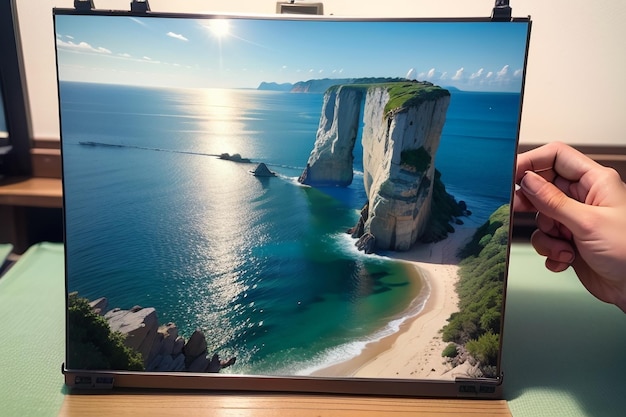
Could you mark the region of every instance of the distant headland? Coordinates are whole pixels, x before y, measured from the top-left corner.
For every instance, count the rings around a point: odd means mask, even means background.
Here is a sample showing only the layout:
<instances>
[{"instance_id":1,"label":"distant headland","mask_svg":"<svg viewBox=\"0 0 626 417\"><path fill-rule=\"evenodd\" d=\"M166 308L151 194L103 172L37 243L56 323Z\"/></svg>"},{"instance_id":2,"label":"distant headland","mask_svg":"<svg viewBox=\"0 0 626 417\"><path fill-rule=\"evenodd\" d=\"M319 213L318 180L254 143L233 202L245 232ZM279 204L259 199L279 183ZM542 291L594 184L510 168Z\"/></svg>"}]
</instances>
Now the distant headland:
<instances>
[{"instance_id":1,"label":"distant headland","mask_svg":"<svg viewBox=\"0 0 626 417\"><path fill-rule=\"evenodd\" d=\"M408 81L404 78L378 77L368 77L366 78L335 78L313 79L305 81L301 81L294 83L286 83L262 82L257 88L257 90L272 91L279 91L297 93L323 93L329 88L336 85L363 84L368 84L390 82Z\"/></svg>"},{"instance_id":2,"label":"distant headland","mask_svg":"<svg viewBox=\"0 0 626 417\"><path fill-rule=\"evenodd\" d=\"M363 77L359 78L334 78L312 79L293 83L261 82L256 90L267 91L272 91L298 93L323 93L329 88L336 85L365 84L396 82L412 82L412 80L400 77ZM463 91L455 87L449 86L444 88L451 92Z\"/></svg>"}]
</instances>

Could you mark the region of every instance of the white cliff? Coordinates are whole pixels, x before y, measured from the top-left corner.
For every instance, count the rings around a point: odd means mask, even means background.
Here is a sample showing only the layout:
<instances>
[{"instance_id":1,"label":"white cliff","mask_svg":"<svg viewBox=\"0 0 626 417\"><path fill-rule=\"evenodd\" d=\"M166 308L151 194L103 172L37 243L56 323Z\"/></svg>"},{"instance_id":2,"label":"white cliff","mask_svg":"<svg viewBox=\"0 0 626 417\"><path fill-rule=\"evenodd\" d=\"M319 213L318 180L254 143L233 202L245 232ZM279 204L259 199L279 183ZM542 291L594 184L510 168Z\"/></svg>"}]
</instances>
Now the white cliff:
<instances>
[{"instance_id":1,"label":"white cliff","mask_svg":"<svg viewBox=\"0 0 626 417\"><path fill-rule=\"evenodd\" d=\"M376 247L383 249L408 250L424 231L430 218L430 214L435 173L434 157L438 148L449 101L449 96L423 102L418 106L390 112L382 118L380 114L388 95L383 87L368 90L364 109L363 156L365 190L369 199L368 217L364 226L364 232L373 235L376 239ZM430 158L430 162L420 167L402 161L403 152L419 151L421 148Z\"/></svg>"},{"instance_id":2,"label":"white cliff","mask_svg":"<svg viewBox=\"0 0 626 417\"><path fill-rule=\"evenodd\" d=\"M352 156L360 115L361 102L364 96L362 141L363 147L364 185L369 202L362 212L361 223L354 228L353 236L361 239L357 245L367 252L376 249L408 250L422 235L429 226L434 186L436 182L435 159L450 100L449 92L429 83L401 82L347 88L344 86L327 91L314 147L300 182L315 186L347 186L352 180Z\"/></svg>"},{"instance_id":3,"label":"white cliff","mask_svg":"<svg viewBox=\"0 0 626 417\"><path fill-rule=\"evenodd\" d=\"M316 136L314 148L310 155L306 168L299 180L302 183L315 186L347 186L352 182L353 174L352 164L353 160L353 150L357 134L362 96L361 90L345 86L337 88L331 88L325 93L320 121Z\"/></svg>"}]
</instances>

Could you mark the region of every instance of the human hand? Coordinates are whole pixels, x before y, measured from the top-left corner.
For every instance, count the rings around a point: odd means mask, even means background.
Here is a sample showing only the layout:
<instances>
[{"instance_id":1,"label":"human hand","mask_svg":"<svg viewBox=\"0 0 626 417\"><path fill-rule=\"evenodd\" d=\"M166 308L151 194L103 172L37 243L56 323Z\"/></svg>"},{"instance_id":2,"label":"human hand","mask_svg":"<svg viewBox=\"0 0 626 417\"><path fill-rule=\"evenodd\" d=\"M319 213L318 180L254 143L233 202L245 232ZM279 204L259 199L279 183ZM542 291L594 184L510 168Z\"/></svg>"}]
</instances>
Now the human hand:
<instances>
[{"instance_id":1,"label":"human hand","mask_svg":"<svg viewBox=\"0 0 626 417\"><path fill-rule=\"evenodd\" d=\"M626 186L615 170L602 166L578 151L562 143L552 143L518 155L515 181L521 188L515 192L514 211L537 211L537 229L531 237L531 242L536 251L547 258L545 267L555 272L563 271L571 265L587 290L600 300L614 304L626 312Z\"/></svg>"}]
</instances>

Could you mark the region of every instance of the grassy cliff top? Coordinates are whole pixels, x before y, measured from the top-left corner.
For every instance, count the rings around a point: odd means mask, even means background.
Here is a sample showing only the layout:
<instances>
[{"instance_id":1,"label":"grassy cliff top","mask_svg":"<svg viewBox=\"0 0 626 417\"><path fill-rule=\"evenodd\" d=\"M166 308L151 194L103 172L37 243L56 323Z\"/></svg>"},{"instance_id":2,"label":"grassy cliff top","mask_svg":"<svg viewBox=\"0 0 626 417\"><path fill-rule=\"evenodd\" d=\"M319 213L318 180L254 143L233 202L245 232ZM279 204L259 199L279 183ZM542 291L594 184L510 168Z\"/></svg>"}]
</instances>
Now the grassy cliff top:
<instances>
[{"instance_id":1,"label":"grassy cliff top","mask_svg":"<svg viewBox=\"0 0 626 417\"><path fill-rule=\"evenodd\" d=\"M426 81L421 82L417 81L404 80L399 81L372 83L358 83L345 85L335 85L328 90L340 88L341 87L365 92L371 88L387 88L390 98L385 107L385 113L395 110L400 111L405 108L418 106L424 102L438 99L450 95L450 91Z\"/></svg>"},{"instance_id":2,"label":"grassy cliff top","mask_svg":"<svg viewBox=\"0 0 626 417\"><path fill-rule=\"evenodd\" d=\"M436 100L442 97L450 96L449 91L443 88L428 82L405 82L401 83L390 83L386 84L390 97L389 101L385 107L385 112L396 109L400 109L408 107L415 107L426 101Z\"/></svg>"}]
</instances>

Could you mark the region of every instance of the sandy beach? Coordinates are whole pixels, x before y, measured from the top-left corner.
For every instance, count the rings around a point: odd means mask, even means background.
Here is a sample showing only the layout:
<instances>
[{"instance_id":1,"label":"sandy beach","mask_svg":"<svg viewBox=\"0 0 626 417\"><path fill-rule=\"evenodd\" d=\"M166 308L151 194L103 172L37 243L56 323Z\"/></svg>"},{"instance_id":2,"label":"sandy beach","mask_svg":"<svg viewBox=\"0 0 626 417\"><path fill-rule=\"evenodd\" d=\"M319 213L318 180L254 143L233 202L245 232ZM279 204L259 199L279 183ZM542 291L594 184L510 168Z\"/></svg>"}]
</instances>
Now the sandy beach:
<instances>
[{"instance_id":1,"label":"sandy beach","mask_svg":"<svg viewBox=\"0 0 626 417\"><path fill-rule=\"evenodd\" d=\"M329 376L336 375L361 377L453 379L457 375L446 365L441 353L448 343L441 340L441 331L450 315L457 311L458 297L455 290L455 284L458 279L457 253L472 237L476 229L472 227L456 227L456 231L444 240L433 244L419 245L407 252L397 253L395 259L407 261L407 267L415 269L415 280L422 276L430 289L430 295L423 309L418 315L404 323L398 333L367 346L360 356L351 360L314 373L320 376Z\"/></svg>"}]
</instances>

